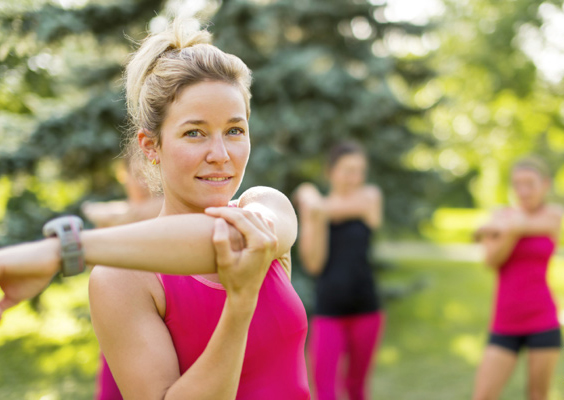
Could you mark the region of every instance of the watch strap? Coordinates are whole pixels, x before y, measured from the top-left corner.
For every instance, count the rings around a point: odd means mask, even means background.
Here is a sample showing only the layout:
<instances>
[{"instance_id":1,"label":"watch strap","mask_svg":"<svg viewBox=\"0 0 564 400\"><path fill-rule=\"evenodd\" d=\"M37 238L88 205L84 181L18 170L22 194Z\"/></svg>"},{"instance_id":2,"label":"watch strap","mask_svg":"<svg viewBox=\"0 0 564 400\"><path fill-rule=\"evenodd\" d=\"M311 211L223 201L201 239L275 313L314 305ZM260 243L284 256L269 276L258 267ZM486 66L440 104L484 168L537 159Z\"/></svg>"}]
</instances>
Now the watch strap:
<instances>
[{"instance_id":1,"label":"watch strap","mask_svg":"<svg viewBox=\"0 0 564 400\"><path fill-rule=\"evenodd\" d=\"M83 220L76 216L64 216L52 220L45 224L43 228L43 233L45 237L52 237L57 236L61 244L61 270L64 277L73 276L83 272L85 268L84 253L80 238L80 232L83 228Z\"/></svg>"}]
</instances>

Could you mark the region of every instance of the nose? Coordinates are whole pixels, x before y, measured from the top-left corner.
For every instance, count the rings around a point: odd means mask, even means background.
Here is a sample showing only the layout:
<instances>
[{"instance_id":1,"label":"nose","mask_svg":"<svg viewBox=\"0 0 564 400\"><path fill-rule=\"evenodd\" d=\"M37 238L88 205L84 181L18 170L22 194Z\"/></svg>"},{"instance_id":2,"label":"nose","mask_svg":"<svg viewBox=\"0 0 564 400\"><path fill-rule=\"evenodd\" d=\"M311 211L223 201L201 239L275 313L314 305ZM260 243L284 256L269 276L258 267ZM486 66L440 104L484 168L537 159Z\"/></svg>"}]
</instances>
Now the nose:
<instances>
[{"instance_id":1,"label":"nose","mask_svg":"<svg viewBox=\"0 0 564 400\"><path fill-rule=\"evenodd\" d=\"M206 162L211 163L215 163L222 164L226 162L230 159L229 154L225 145L224 139L223 135L214 135L209 142L210 144L206 158Z\"/></svg>"}]
</instances>

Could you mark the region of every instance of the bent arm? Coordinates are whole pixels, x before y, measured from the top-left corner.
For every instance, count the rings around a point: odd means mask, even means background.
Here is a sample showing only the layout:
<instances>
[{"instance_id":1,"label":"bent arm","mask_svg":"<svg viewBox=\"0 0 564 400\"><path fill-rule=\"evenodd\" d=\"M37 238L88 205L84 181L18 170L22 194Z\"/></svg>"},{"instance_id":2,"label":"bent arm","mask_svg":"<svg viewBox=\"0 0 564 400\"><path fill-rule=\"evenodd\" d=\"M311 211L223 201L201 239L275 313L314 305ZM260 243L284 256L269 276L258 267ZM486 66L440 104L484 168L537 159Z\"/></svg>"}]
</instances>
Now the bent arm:
<instances>
[{"instance_id":1,"label":"bent arm","mask_svg":"<svg viewBox=\"0 0 564 400\"><path fill-rule=\"evenodd\" d=\"M346 198L327 198L324 203L324 209L329 219L333 221L342 221L355 218L363 219L372 229L379 228L382 223L382 219L383 200L381 192L376 186L371 185L367 185Z\"/></svg>"},{"instance_id":2,"label":"bent arm","mask_svg":"<svg viewBox=\"0 0 564 400\"><path fill-rule=\"evenodd\" d=\"M507 210L503 210L495 213L489 222L480 228L475 235L476 239L481 242L484 248L484 262L489 266L495 268L499 268L506 262L520 237L515 218L511 217Z\"/></svg>"},{"instance_id":3,"label":"bent arm","mask_svg":"<svg viewBox=\"0 0 564 400\"><path fill-rule=\"evenodd\" d=\"M509 231L503 231L503 232L483 234L481 239L485 252L484 262L489 266L497 269L501 267L507 260L511 254L519 238L520 237Z\"/></svg>"},{"instance_id":4,"label":"bent arm","mask_svg":"<svg viewBox=\"0 0 564 400\"><path fill-rule=\"evenodd\" d=\"M297 190L298 208L300 219L299 250L300 258L305 268L311 275L316 276L322 273L328 254L328 219L323 206L324 201L321 195L313 185L309 184L304 184Z\"/></svg>"},{"instance_id":5,"label":"bent arm","mask_svg":"<svg viewBox=\"0 0 564 400\"><path fill-rule=\"evenodd\" d=\"M89 288L92 322L101 347L124 399L168 399L234 400L236 395L241 373L250 322L254 311L255 302L238 300L234 297L227 297L220 319L205 349L192 366L183 375L179 374L178 359L170 334L157 310L155 303L148 290L144 287L148 278L157 279L146 272L130 272L107 267L96 267L91 275ZM196 330L200 327L189 327Z\"/></svg>"},{"instance_id":6,"label":"bent arm","mask_svg":"<svg viewBox=\"0 0 564 400\"><path fill-rule=\"evenodd\" d=\"M549 205L545 211L531 216L523 216L520 220L519 224L516 224L516 232L521 236L530 236L545 235L557 238L560 231L563 212L559 206Z\"/></svg>"},{"instance_id":7,"label":"bent arm","mask_svg":"<svg viewBox=\"0 0 564 400\"><path fill-rule=\"evenodd\" d=\"M289 252L296 240L297 234L297 219L296 214L292 205L288 198L278 190L268 187L259 186L248 189L239 197L238 207L259 213L273 222L274 226L275 235L278 241L278 248L274 258L278 258Z\"/></svg>"}]
</instances>

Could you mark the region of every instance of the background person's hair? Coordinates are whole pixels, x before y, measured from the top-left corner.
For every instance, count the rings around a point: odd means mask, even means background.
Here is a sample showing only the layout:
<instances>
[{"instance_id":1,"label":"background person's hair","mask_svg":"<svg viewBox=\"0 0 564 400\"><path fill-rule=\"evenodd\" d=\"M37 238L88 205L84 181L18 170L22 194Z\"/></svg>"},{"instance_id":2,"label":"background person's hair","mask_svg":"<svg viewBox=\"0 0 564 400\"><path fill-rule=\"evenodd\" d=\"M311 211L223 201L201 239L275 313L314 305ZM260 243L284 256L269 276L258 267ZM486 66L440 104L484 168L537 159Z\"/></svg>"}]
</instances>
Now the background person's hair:
<instances>
[{"instance_id":1,"label":"background person's hair","mask_svg":"<svg viewBox=\"0 0 564 400\"><path fill-rule=\"evenodd\" d=\"M205 30L186 32L181 19L177 19L165 31L148 36L137 51L132 55L125 72L127 107L131 126L127 142L126 156L134 160L142 161L149 186L154 192L161 189L159 169L152 166L139 147L136 133L141 130L159 146L161 142L161 127L169 106L177 97L182 89L205 81L219 81L234 85L240 89L246 104L247 119L250 115L250 98L251 72L241 59L233 55L225 53L211 44L211 34Z\"/></svg>"},{"instance_id":2,"label":"background person's hair","mask_svg":"<svg viewBox=\"0 0 564 400\"><path fill-rule=\"evenodd\" d=\"M360 154L366 157L366 153L360 144L356 142L352 141L343 141L335 145L330 149L327 161L327 166L330 171L337 163L341 157L352 154Z\"/></svg>"},{"instance_id":3,"label":"background person's hair","mask_svg":"<svg viewBox=\"0 0 564 400\"><path fill-rule=\"evenodd\" d=\"M531 170L539 174L542 178L547 179L552 179L552 174L550 168L546 162L541 158L537 156L532 155L520 159L515 162L512 167L511 171L513 172L519 169L526 169Z\"/></svg>"}]
</instances>

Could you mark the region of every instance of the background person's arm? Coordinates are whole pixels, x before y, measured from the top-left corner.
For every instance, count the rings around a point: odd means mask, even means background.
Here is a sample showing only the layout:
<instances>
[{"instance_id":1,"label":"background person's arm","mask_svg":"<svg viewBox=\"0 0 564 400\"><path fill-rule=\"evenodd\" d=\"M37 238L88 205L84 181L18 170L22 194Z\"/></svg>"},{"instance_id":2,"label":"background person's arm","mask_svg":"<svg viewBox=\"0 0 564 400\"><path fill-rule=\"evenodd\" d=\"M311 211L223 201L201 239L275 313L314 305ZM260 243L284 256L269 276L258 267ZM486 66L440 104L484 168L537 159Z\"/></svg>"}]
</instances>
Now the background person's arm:
<instances>
[{"instance_id":1,"label":"background person's arm","mask_svg":"<svg viewBox=\"0 0 564 400\"><path fill-rule=\"evenodd\" d=\"M489 266L495 268L499 268L507 261L521 235L516 228L516 219L510 216L511 211L507 210L502 210L494 214L489 222L476 231L476 239L482 243L484 250L484 262Z\"/></svg>"},{"instance_id":2,"label":"background person's arm","mask_svg":"<svg viewBox=\"0 0 564 400\"><path fill-rule=\"evenodd\" d=\"M325 213L330 220L337 222L356 218L364 220L367 225L374 229L379 228L382 223L382 219L383 200L381 192L375 185L366 185L345 198L339 198L331 197L325 198L323 206Z\"/></svg>"},{"instance_id":3,"label":"background person's arm","mask_svg":"<svg viewBox=\"0 0 564 400\"><path fill-rule=\"evenodd\" d=\"M315 186L309 183L301 184L296 193L296 197L300 219L300 233L298 238L299 244L299 254L305 269L313 276L321 274L328 255L328 220L323 207L323 198Z\"/></svg>"}]
</instances>

